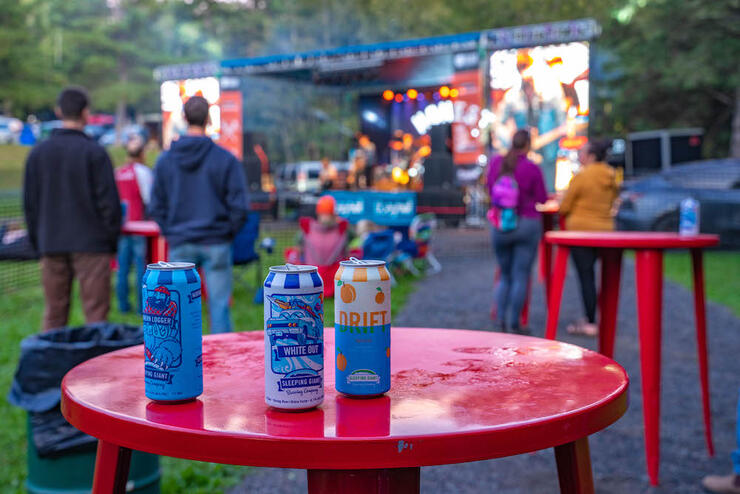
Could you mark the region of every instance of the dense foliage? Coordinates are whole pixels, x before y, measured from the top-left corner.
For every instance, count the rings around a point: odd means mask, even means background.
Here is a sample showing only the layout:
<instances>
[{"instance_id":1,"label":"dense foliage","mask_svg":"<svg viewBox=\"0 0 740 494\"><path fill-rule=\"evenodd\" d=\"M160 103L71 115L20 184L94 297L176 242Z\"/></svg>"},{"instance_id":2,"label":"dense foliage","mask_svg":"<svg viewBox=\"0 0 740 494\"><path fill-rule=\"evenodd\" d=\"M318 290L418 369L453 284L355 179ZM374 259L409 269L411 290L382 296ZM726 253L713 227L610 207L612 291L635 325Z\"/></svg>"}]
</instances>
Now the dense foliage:
<instances>
[{"instance_id":1,"label":"dense foliage","mask_svg":"<svg viewBox=\"0 0 740 494\"><path fill-rule=\"evenodd\" d=\"M62 84L79 83L91 89L96 109L122 114L126 108L139 112L157 112L158 88L151 75L155 65L228 57L240 57L485 29L498 27L594 16L606 28L597 46L609 61L610 82L602 82L594 108L595 130L612 135L638 130L676 126L699 126L707 131L707 155L726 155L729 147L733 114L736 119L735 155L740 153L740 69L740 0L573 0L566 2L471 0L460 2L425 0L0 0L0 112L19 116L50 109L57 90ZM310 116L311 109L293 114L330 133L346 126L340 118L332 124ZM323 95L318 99L341 102L332 108L342 108L341 96ZM293 105L292 98L271 103L278 114L282 105ZM282 154L300 154L301 145L285 145L296 149ZM293 140L306 129L297 129L286 138Z\"/></svg>"}]
</instances>

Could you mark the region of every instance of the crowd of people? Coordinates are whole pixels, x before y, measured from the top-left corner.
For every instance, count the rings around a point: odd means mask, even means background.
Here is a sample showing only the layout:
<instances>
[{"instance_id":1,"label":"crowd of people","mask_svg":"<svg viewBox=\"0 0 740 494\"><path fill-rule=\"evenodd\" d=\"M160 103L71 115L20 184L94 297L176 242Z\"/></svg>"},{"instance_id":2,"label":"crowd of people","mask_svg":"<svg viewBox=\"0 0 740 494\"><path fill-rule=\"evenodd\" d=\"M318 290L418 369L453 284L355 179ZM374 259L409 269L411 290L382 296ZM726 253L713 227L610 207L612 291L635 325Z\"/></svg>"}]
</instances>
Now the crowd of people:
<instances>
[{"instance_id":1,"label":"crowd of people","mask_svg":"<svg viewBox=\"0 0 740 494\"><path fill-rule=\"evenodd\" d=\"M41 257L41 274L45 303L42 329L47 330L65 326L68 322L72 281L77 279L86 324L106 322L110 308L111 263L116 253L118 263L117 298L121 312L130 311L128 272L132 263L136 268L136 280L142 280L146 251L143 239L121 234L122 221L143 219L146 214L156 221L170 246L169 261L193 262L203 270L210 294L208 299L212 333L232 331L229 305L232 289L232 265L231 242L246 222L249 205L244 169L238 159L204 135L209 116L209 104L203 97L194 96L184 105L184 117L188 124L186 133L159 157L153 173L144 164L144 140L131 139L127 146L128 163L115 171L106 150L86 135L84 129L89 113L89 99L83 87L68 87L58 95L56 112L63 123L62 128L54 130L49 138L34 147L27 159L24 184L24 211L31 243ZM141 312L141 294L137 294L137 307Z\"/></svg>"}]
</instances>

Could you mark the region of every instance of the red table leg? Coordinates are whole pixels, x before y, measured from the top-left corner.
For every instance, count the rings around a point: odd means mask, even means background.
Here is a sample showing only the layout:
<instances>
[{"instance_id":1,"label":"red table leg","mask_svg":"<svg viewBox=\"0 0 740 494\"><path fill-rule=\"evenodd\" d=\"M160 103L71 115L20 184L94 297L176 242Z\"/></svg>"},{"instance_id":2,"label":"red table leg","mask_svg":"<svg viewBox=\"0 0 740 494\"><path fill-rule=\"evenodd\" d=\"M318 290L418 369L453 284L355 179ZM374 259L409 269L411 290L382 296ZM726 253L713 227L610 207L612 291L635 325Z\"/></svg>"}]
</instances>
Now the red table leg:
<instances>
[{"instance_id":1,"label":"red table leg","mask_svg":"<svg viewBox=\"0 0 740 494\"><path fill-rule=\"evenodd\" d=\"M588 438L584 437L573 442L555 447L555 453L561 494L593 494L594 490L589 447Z\"/></svg>"},{"instance_id":2,"label":"red table leg","mask_svg":"<svg viewBox=\"0 0 740 494\"><path fill-rule=\"evenodd\" d=\"M150 252L151 262L154 263L161 261L166 261L168 258L168 246L164 236L152 236L154 237L149 237L150 241L149 245L150 247Z\"/></svg>"},{"instance_id":3,"label":"red table leg","mask_svg":"<svg viewBox=\"0 0 740 494\"><path fill-rule=\"evenodd\" d=\"M490 315L490 319L495 321L497 316L497 301L496 296L497 286L500 279L501 271L500 273L500 268L497 264L494 272L493 289L493 301L491 307Z\"/></svg>"},{"instance_id":4,"label":"red table leg","mask_svg":"<svg viewBox=\"0 0 740 494\"><path fill-rule=\"evenodd\" d=\"M622 249L601 249L601 278L599 300L599 352L608 357L613 358L616 327L621 270Z\"/></svg>"},{"instance_id":5,"label":"red table leg","mask_svg":"<svg viewBox=\"0 0 740 494\"><path fill-rule=\"evenodd\" d=\"M564 282L567 269L567 264L569 252L569 247L560 245L557 249L554 272L552 276L548 304L547 320L545 338L550 339L555 339L562 296Z\"/></svg>"},{"instance_id":6,"label":"red table leg","mask_svg":"<svg viewBox=\"0 0 740 494\"><path fill-rule=\"evenodd\" d=\"M661 363L661 327L663 272L663 250L642 249L636 251L637 298L643 403L643 414L645 433L645 447L648 473L651 485L658 485L660 443L660 385Z\"/></svg>"},{"instance_id":7,"label":"red table leg","mask_svg":"<svg viewBox=\"0 0 740 494\"><path fill-rule=\"evenodd\" d=\"M711 417L709 384L708 371L708 358L706 324L705 294L702 251L699 249L691 249L693 272L697 345L703 408L705 431L705 438L708 451L710 456L714 456L714 451L712 438Z\"/></svg>"},{"instance_id":8,"label":"red table leg","mask_svg":"<svg viewBox=\"0 0 740 494\"><path fill-rule=\"evenodd\" d=\"M408 468L355 470L307 470L308 494L326 494L341 493L364 494L411 494L420 492L420 467L412 467Z\"/></svg>"},{"instance_id":9,"label":"red table leg","mask_svg":"<svg viewBox=\"0 0 740 494\"><path fill-rule=\"evenodd\" d=\"M531 288L532 282L530 278L527 285L527 291L525 300L522 309L520 317L520 327L525 328L528 326L529 313L529 309L531 293Z\"/></svg>"},{"instance_id":10,"label":"red table leg","mask_svg":"<svg viewBox=\"0 0 740 494\"><path fill-rule=\"evenodd\" d=\"M540 241L539 250L540 270L539 268L540 280L544 282L546 291L545 295L547 300L549 278L551 271L551 264L552 246L545 241L544 237L544 233L553 230L553 214L542 214L543 230L543 236Z\"/></svg>"},{"instance_id":11,"label":"red table leg","mask_svg":"<svg viewBox=\"0 0 740 494\"><path fill-rule=\"evenodd\" d=\"M93 483L92 494L125 494L132 452L130 449L121 447L99 439L98 444Z\"/></svg>"}]
</instances>

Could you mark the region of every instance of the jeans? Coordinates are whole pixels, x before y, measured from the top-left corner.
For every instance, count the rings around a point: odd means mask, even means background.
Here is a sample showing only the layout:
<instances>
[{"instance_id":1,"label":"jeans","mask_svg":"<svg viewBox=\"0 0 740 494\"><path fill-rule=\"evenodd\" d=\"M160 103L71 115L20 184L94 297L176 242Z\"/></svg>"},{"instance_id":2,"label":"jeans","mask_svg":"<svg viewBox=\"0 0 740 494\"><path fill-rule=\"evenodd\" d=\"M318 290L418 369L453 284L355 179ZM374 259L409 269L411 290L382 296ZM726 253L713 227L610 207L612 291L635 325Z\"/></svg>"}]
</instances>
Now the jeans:
<instances>
[{"instance_id":1,"label":"jeans","mask_svg":"<svg viewBox=\"0 0 740 494\"><path fill-rule=\"evenodd\" d=\"M530 218L520 217L518 226L514 231L508 232L493 231L493 244L501 275L496 295L497 315L499 322L509 328L518 329L519 325L519 318L526 296L532 266L534 262L542 232L542 224L540 218Z\"/></svg>"},{"instance_id":2,"label":"jeans","mask_svg":"<svg viewBox=\"0 0 740 494\"><path fill-rule=\"evenodd\" d=\"M169 255L169 260L195 263L198 268L202 268L205 274L208 297L211 333L222 333L232 331L229 302L232 294L232 273L233 263L231 243L207 245L185 244L170 248Z\"/></svg>"},{"instance_id":3,"label":"jeans","mask_svg":"<svg viewBox=\"0 0 740 494\"><path fill-rule=\"evenodd\" d=\"M571 247L571 253L577 272L581 289L581 294L585 310L587 321L592 324L595 323L595 316L597 300L595 280L595 272L594 268L598 255L598 249L590 247Z\"/></svg>"},{"instance_id":4,"label":"jeans","mask_svg":"<svg viewBox=\"0 0 740 494\"><path fill-rule=\"evenodd\" d=\"M740 394L738 398L737 410L736 437L737 449L731 453L732 460L735 474L740 475Z\"/></svg>"},{"instance_id":5,"label":"jeans","mask_svg":"<svg viewBox=\"0 0 740 494\"><path fill-rule=\"evenodd\" d=\"M135 282L137 298L137 312L141 313L142 307L141 294L141 282L146 269L146 237L137 236L124 235L119 238L117 260L118 268L116 288L119 310L124 313L129 312L131 309L129 302L129 287L128 276L132 262L135 266Z\"/></svg>"}]
</instances>

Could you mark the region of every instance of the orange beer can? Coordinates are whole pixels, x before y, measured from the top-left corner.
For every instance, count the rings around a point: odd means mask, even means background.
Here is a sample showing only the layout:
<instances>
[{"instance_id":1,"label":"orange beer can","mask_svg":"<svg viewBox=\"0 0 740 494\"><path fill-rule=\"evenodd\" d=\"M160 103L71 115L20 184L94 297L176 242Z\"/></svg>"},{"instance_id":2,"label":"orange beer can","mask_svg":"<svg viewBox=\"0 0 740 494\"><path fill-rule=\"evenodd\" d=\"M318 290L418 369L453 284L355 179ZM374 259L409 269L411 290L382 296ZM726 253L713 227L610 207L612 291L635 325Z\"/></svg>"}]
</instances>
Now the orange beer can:
<instances>
[{"instance_id":1,"label":"orange beer can","mask_svg":"<svg viewBox=\"0 0 740 494\"><path fill-rule=\"evenodd\" d=\"M342 261L335 277L335 359L336 371L335 386L338 392L349 396L364 397L381 395L390 389L391 297L390 275L384 261L351 259L347 261Z\"/></svg>"}]
</instances>

